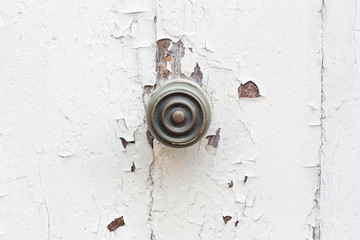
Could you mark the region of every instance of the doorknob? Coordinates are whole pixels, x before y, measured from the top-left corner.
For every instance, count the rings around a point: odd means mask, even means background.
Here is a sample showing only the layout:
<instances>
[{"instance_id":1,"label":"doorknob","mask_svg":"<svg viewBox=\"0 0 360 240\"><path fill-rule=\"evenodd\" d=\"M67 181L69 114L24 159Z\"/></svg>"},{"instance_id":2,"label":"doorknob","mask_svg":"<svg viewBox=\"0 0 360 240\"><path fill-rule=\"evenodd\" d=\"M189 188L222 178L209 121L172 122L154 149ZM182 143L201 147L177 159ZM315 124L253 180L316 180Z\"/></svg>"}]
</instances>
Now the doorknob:
<instances>
[{"instance_id":1,"label":"doorknob","mask_svg":"<svg viewBox=\"0 0 360 240\"><path fill-rule=\"evenodd\" d=\"M181 79L174 79L158 87L153 93L148 103L146 116L148 128L153 136L159 141L164 144L173 147L186 147L195 143L201 139L209 128L211 117L211 110L208 98L206 92L198 85L192 81Z\"/></svg>"}]
</instances>

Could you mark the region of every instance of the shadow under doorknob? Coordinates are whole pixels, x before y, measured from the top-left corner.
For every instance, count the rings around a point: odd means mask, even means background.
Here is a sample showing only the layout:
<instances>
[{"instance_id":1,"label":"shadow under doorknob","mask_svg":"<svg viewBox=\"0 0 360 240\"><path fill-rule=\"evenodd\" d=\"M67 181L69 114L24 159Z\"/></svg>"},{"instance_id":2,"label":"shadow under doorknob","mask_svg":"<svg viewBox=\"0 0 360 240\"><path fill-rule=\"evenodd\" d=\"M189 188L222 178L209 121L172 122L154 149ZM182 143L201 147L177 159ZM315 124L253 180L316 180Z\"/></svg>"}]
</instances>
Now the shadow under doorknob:
<instances>
[{"instance_id":1,"label":"shadow under doorknob","mask_svg":"<svg viewBox=\"0 0 360 240\"><path fill-rule=\"evenodd\" d=\"M173 80L170 80L157 88L153 93L148 104L146 116L148 128L153 136L159 141L164 144L173 147L186 147L195 143L201 139L209 128L211 117L211 110L208 98L206 92L197 84L191 81L182 79L177 79Z\"/></svg>"}]
</instances>

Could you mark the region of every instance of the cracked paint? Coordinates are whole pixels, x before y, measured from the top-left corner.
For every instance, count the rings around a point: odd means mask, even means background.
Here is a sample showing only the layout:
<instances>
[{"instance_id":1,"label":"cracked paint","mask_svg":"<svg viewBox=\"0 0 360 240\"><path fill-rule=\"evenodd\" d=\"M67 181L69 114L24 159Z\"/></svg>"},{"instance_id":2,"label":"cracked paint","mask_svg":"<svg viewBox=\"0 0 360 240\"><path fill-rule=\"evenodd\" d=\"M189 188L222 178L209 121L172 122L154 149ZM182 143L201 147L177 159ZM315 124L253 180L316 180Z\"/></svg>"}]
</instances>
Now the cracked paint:
<instances>
[{"instance_id":1,"label":"cracked paint","mask_svg":"<svg viewBox=\"0 0 360 240\"><path fill-rule=\"evenodd\" d=\"M313 239L349 239L359 236L359 191L357 170L359 166L359 87L357 58L360 54L357 49L359 24L356 1L272 1L267 3L252 1L135 1L83 2L74 5L73 1L65 0L60 2L7 2L0 11L0 43L3 49L0 59L1 86L0 137L0 216L0 238L11 239L147 239L160 240L191 239ZM191 80L199 84L210 95L213 117L207 137L187 149L174 149L161 145L147 130L144 115L148 99L155 88L163 82L178 77Z\"/></svg>"}]
</instances>

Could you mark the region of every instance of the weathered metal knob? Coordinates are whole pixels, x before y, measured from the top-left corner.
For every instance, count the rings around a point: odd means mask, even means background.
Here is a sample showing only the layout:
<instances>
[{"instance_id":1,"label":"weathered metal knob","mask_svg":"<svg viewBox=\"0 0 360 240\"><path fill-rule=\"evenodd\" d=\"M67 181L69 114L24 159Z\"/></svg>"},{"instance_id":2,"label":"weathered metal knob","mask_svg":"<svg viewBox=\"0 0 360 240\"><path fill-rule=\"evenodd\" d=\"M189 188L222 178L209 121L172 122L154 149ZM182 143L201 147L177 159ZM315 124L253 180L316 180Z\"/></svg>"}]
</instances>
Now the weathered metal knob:
<instances>
[{"instance_id":1,"label":"weathered metal knob","mask_svg":"<svg viewBox=\"0 0 360 240\"><path fill-rule=\"evenodd\" d=\"M148 128L153 136L159 141L164 144L173 147L186 147L195 143L203 137L209 127L211 119L211 108L205 91L198 85L192 81L181 79L176 79L163 84L154 91L148 103L146 116L147 120Z\"/></svg>"}]
</instances>

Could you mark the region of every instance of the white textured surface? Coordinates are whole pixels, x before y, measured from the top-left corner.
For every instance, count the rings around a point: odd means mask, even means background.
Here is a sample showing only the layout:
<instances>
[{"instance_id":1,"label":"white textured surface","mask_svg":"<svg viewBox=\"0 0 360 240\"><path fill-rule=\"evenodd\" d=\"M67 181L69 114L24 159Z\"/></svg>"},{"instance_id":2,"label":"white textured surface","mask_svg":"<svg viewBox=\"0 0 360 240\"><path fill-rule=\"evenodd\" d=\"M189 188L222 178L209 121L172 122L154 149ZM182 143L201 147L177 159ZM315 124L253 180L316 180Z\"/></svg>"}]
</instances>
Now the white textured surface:
<instances>
[{"instance_id":1,"label":"white textured surface","mask_svg":"<svg viewBox=\"0 0 360 240\"><path fill-rule=\"evenodd\" d=\"M148 168L152 160L152 152L146 141L142 141L144 134L139 132L135 146L129 145L126 153L119 140L121 136L131 140L132 134L144 121L144 105L142 99L142 84L150 84L155 81L154 64L155 46L154 4L141 4L131 1L124 3L117 1L1 1L0 6L0 120L0 239L12 240L71 239L109 239L111 234L106 227L113 219L124 215L126 226L112 234L114 239L147 239L151 232L147 225L150 199L149 193ZM130 173L133 160L137 168L136 172Z\"/></svg>"},{"instance_id":2,"label":"white textured surface","mask_svg":"<svg viewBox=\"0 0 360 240\"><path fill-rule=\"evenodd\" d=\"M323 8L322 1L227 1L116 1L38 1L0 1L0 239L20 240L65 239L149 239L164 240L187 239L313 239L313 226L321 222L321 239L356 239L360 237L359 216L359 149L359 74L355 44L359 37L359 24L356 15L356 1L334 1L327 3L326 13L323 17L319 11ZM204 76L204 87L212 98L213 120L209 135L221 128L219 145L217 149L207 145L206 139L188 149L170 149L155 141L153 151L146 141L144 119L143 86L156 83L155 62L156 41L163 38L182 39L186 48L182 64L182 71L189 76L198 61ZM255 99L238 99L237 87L251 79L259 86L262 97ZM320 158L322 163L320 217L316 213L314 198L318 186L317 165ZM126 225L110 233L106 227L111 221L123 215ZM322 105L325 118L322 125L327 139L321 139L321 74L325 99ZM118 137L136 141L124 149ZM233 216L226 225L223 216ZM323 49L325 70L321 71ZM130 171L133 161L136 167L135 173ZM232 179L233 189L227 186ZM319 149L324 152L319 159Z\"/></svg>"},{"instance_id":3,"label":"white textured surface","mask_svg":"<svg viewBox=\"0 0 360 240\"><path fill-rule=\"evenodd\" d=\"M360 1L346 1L336 0L326 2L324 37L324 124L325 133L322 166L321 217L322 225L322 239L330 240L347 239L360 239L360 141L360 74L359 67L360 45L360 18L358 10Z\"/></svg>"}]
</instances>

